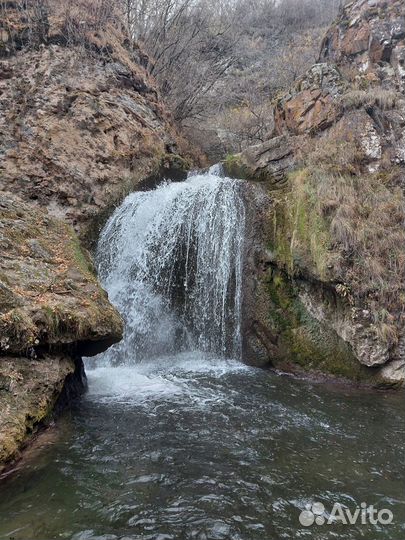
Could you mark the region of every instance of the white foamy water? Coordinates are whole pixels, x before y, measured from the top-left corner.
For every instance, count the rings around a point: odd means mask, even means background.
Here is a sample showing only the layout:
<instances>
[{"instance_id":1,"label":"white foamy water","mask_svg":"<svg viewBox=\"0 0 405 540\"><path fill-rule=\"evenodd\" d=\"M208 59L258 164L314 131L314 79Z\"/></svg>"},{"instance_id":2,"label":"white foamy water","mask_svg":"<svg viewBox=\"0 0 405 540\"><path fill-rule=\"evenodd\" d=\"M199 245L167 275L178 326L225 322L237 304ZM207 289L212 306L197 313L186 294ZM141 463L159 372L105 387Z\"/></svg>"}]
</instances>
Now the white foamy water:
<instances>
[{"instance_id":1,"label":"white foamy water","mask_svg":"<svg viewBox=\"0 0 405 540\"><path fill-rule=\"evenodd\" d=\"M197 174L182 182L164 183L153 191L134 193L128 196L107 223L100 237L97 255L99 274L111 300L122 314L126 323L124 339L103 355L102 359L115 365L132 364L148 359L176 354L180 352L197 350L220 357L241 358L242 273L245 212L240 192L241 182L218 176L220 171L216 168L205 174Z\"/></svg>"},{"instance_id":2,"label":"white foamy water","mask_svg":"<svg viewBox=\"0 0 405 540\"><path fill-rule=\"evenodd\" d=\"M195 405L200 406L211 401L217 402L226 399L228 395L219 393L217 387L211 388L200 384L201 379L209 378L218 381L222 378L234 373L255 371L238 361L221 358L211 357L198 352L192 353L181 353L175 356L162 357L133 365L110 366L106 365L87 370L89 385L88 397L92 400L106 402L116 402L148 406L152 401L157 402L162 400L183 401L191 400Z\"/></svg>"}]
</instances>

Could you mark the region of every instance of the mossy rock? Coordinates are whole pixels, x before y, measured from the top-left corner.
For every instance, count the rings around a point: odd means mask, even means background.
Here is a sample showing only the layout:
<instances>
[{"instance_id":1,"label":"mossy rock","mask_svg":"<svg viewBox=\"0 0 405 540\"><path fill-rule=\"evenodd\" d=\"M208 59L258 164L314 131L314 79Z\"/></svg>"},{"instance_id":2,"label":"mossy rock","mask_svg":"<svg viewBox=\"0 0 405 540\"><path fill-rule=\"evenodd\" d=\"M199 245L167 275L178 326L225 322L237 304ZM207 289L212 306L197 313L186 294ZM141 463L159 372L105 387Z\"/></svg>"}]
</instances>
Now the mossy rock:
<instances>
[{"instance_id":1,"label":"mossy rock","mask_svg":"<svg viewBox=\"0 0 405 540\"><path fill-rule=\"evenodd\" d=\"M308 180L309 173L306 169L289 174L289 189L282 192L272 192L273 205L270 218L271 222L269 245L270 249L274 252L279 266L292 276L298 273L304 273L325 281L329 279L328 267L332 256L331 245L330 226L326 218L319 212L316 191Z\"/></svg>"},{"instance_id":2,"label":"mossy rock","mask_svg":"<svg viewBox=\"0 0 405 540\"><path fill-rule=\"evenodd\" d=\"M267 323L274 333L279 336L278 347L278 354L272 358L273 365L281 369L294 366L301 370L308 372L318 372L359 382L375 384L378 374L376 369L361 365L354 355L350 345L338 336L334 331L312 317L299 299L297 285L286 274L274 269L265 284L271 303Z\"/></svg>"},{"instance_id":3,"label":"mossy rock","mask_svg":"<svg viewBox=\"0 0 405 540\"><path fill-rule=\"evenodd\" d=\"M26 355L32 348L67 347L79 347L90 342L98 343L105 348L122 337L123 325L119 314L109 302L106 292L99 285L95 274L95 270L88 252L82 248L72 228L68 225L49 216L46 212L32 207L12 195L0 193L0 222L3 226L3 257L0 261L0 353Z\"/></svg>"},{"instance_id":4,"label":"mossy rock","mask_svg":"<svg viewBox=\"0 0 405 540\"><path fill-rule=\"evenodd\" d=\"M192 168L192 162L189 160L183 157L178 154L163 154L161 161L161 167L163 170L167 169L181 172L186 173Z\"/></svg>"},{"instance_id":5,"label":"mossy rock","mask_svg":"<svg viewBox=\"0 0 405 540\"><path fill-rule=\"evenodd\" d=\"M228 154L222 164L223 168L226 175L231 178L250 180L251 176L248 169L244 163L242 159L241 154Z\"/></svg>"}]
</instances>

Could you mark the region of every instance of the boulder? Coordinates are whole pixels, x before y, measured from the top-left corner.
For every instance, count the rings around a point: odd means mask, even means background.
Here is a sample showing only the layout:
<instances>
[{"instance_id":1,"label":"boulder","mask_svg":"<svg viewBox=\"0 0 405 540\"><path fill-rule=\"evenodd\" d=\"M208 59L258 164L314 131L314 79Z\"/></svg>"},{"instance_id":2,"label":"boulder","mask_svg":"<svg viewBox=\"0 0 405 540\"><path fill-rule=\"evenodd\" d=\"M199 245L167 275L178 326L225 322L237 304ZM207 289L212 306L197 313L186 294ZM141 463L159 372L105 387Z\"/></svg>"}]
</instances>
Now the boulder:
<instances>
[{"instance_id":1,"label":"boulder","mask_svg":"<svg viewBox=\"0 0 405 540\"><path fill-rule=\"evenodd\" d=\"M340 111L338 98L343 92L345 88L345 82L338 70L325 63L314 65L302 78L298 80L288 92L277 100L275 104L275 129L277 134L288 133L295 134L314 133L327 128L333 124L340 115Z\"/></svg>"},{"instance_id":2,"label":"boulder","mask_svg":"<svg viewBox=\"0 0 405 540\"><path fill-rule=\"evenodd\" d=\"M262 144L248 148L242 152L241 157L242 161L245 165L252 173L257 178L265 178L270 180L272 184L276 185L285 181L288 171L292 169L293 163L293 153L291 141L287 136L280 136L269 140Z\"/></svg>"}]
</instances>

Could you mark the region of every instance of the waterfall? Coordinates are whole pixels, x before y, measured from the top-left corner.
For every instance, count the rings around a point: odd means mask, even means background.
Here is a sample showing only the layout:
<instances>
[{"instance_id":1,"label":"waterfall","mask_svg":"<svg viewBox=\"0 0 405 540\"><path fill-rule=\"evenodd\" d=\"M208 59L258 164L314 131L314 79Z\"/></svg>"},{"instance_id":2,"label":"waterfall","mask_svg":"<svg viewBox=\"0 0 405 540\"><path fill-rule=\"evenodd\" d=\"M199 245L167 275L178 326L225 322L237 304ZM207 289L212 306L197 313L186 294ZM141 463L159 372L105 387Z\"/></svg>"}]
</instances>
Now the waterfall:
<instances>
[{"instance_id":1,"label":"waterfall","mask_svg":"<svg viewBox=\"0 0 405 540\"><path fill-rule=\"evenodd\" d=\"M138 362L150 357L196 350L225 357L241 358L242 273L245 211L241 194L242 182L221 177L220 168L216 167L204 174L193 174L184 182L164 182L152 191L131 193L113 214L102 231L96 257L100 278L112 302L122 314L125 322L124 340L105 353L110 362L117 364Z\"/></svg>"}]
</instances>

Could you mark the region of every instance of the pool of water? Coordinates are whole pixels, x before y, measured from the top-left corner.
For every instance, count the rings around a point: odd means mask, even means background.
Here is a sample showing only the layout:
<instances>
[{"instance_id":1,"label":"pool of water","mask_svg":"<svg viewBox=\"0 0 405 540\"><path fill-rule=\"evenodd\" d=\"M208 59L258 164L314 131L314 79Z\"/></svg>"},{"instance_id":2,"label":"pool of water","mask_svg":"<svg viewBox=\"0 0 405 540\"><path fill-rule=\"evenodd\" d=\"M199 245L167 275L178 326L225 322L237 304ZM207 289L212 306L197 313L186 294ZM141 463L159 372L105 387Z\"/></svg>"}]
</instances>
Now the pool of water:
<instances>
[{"instance_id":1,"label":"pool of water","mask_svg":"<svg viewBox=\"0 0 405 540\"><path fill-rule=\"evenodd\" d=\"M88 368L89 390L76 409L62 418L55 428L53 442L25 461L24 467L0 484L0 538L20 540L66 538L77 540L196 539L270 540L304 538L319 540L339 539L400 540L405 535L405 418L404 395L369 392L318 384L248 367L236 362L187 353L131 366ZM330 523L302 526L299 517L309 504L322 503L325 510L316 517L328 521L334 504L339 503L352 512L363 503L393 512L391 524L344 524L336 519Z\"/></svg>"}]
</instances>

